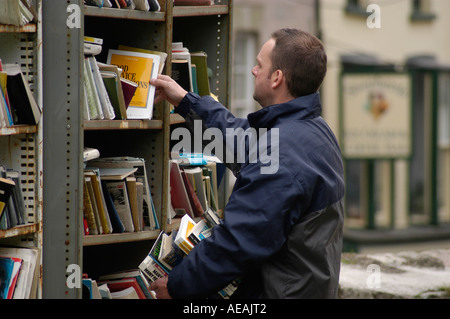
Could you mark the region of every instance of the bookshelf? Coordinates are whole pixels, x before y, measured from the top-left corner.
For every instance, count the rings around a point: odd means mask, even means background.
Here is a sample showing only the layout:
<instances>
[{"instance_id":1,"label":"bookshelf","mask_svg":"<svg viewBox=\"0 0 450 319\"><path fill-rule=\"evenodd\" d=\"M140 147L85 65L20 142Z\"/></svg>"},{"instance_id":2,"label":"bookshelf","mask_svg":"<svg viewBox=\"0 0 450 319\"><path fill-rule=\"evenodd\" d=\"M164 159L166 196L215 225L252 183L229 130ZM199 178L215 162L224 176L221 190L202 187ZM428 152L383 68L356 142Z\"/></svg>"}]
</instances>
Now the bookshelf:
<instances>
[{"instance_id":1,"label":"bookshelf","mask_svg":"<svg viewBox=\"0 0 450 319\"><path fill-rule=\"evenodd\" d=\"M42 200L42 160L43 154L42 150L43 130L42 115L38 125L32 125L16 124L10 127L0 127L0 165L19 172L25 208L25 223L4 229L0 229L0 247L32 248L42 252L43 237L42 228L43 209ZM33 5L37 15L37 21L20 27L18 26L0 24L0 58L3 64L18 64L37 103L42 106L43 102L42 85L42 50L41 1L34 1ZM42 294L42 278L39 270L34 279L37 284L37 290L32 294L32 298L40 298ZM41 261L37 261L40 268Z\"/></svg>"},{"instance_id":2,"label":"bookshelf","mask_svg":"<svg viewBox=\"0 0 450 319\"><path fill-rule=\"evenodd\" d=\"M64 2L44 3L43 8L44 54L44 90L46 94L44 118L44 151L45 166L49 171L44 177L44 257L43 298L81 298L81 290L67 287L66 282L69 275L66 270L70 264L80 265L82 271L93 277L108 272L136 268L145 257L160 232L176 229L177 223L166 225L169 204L169 174L170 134L174 127L183 125L184 121L178 114L171 114L167 101L155 105L152 120L84 120L81 108L83 95L82 68L84 35L103 39L103 50L96 58L99 62L106 62L107 50L123 45L169 53L162 73L171 74L171 54L173 41L181 41L192 51L205 51L208 55L208 65L213 71L211 90L225 106L229 103L230 50L230 40L232 1L216 0L215 5L205 6L174 7L171 0L160 0L161 12L153 12L84 6L82 0L71 0ZM102 157L117 156L129 156L145 158L148 181L160 228L154 230L102 235L84 235L82 215L83 163L81 154L84 146L98 148ZM68 28L66 22L69 4L80 8L80 28Z\"/></svg>"}]
</instances>

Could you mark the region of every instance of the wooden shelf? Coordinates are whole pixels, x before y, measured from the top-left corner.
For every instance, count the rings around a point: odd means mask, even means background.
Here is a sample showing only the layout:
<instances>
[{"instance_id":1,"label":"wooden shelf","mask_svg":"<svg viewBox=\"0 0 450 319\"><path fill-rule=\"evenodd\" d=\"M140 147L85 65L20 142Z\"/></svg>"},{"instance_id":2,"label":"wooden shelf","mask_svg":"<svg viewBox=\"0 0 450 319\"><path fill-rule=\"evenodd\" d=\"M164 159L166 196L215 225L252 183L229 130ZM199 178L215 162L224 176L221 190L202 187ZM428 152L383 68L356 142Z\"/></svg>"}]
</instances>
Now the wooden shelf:
<instances>
[{"instance_id":1,"label":"wooden shelf","mask_svg":"<svg viewBox=\"0 0 450 319\"><path fill-rule=\"evenodd\" d=\"M163 22L166 18L165 12L149 12L137 10L122 9L112 8L101 8L93 6L85 6L85 16L99 17L119 19L139 20L150 21L159 21Z\"/></svg>"},{"instance_id":2,"label":"wooden shelf","mask_svg":"<svg viewBox=\"0 0 450 319\"><path fill-rule=\"evenodd\" d=\"M156 239L160 232L160 230L156 230L154 231L127 232L121 233L110 234L100 235L88 235L83 237L83 246L89 246L109 244L113 244L120 243L137 241L152 240Z\"/></svg>"},{"instance_id":3,"label":"wooden shelf","mask_svg":"<svg viewBox=\"0 0 450 319\"><path fill-rule=\"evenodd\" d=\"M172 113L171 115L170 113L170 125L180 124L185 123L185 119L180 115L176 113Z\"/></svg>"},{"instance_id":4,"label":"wooden shelf","mask_svg":"<svg viewBox=\"0 0 450 319\"><path fill-rule=\"evenodd\" d=\"M8 25L0 24L0 33L35 33L37 29L36 24L34 24L30 23L23 26Z\"/></svg>"},{"instance_id":5,"label":"wooden shelf","mask_svg":"<svg viewBox=\"0 0 450 319\"><path fill-rule=\"evenodd\" d=\"M4 136L22 134L33 134L37 132L37 126L35 125L15 125L11 127L4 127L0 128L0 136Z\"/></svg>"},{"instance_id":6,"label":"wooden shelf","mask_svg":"<svg viewBox=\"0 0 450 319\"><path fill-rule=\"evenodd\" d=\"M4 230L0 230L0 239L7 238L35 233L38 231L38 224L36 223L32 223L30 224L20 225L13 228L8 229Z\"/></svg>"},{"instance_id":7,"label":"wooden shelf","mask_svg":"<svg viewBox=\"0 0 450 319\"><path fill-rule=\"evenodd\" d=\"M126 130L128 129L159 130L163 128L163 124L162 120L90 120L88 121L84 121L84 130Z\"/></svg>"},{"instance_id":8,"label":"wooden shelf","mask_svg":"<svg viewBox=\"0 0 450 319\"><path fill-rule=\"evenodd\" d=\"M212 5L210 6L174 6L173 11L173 16L176 17L201 16L212 15L219 15L228 14L229 10L227 5Z\"/></svg>"}]
</instances>

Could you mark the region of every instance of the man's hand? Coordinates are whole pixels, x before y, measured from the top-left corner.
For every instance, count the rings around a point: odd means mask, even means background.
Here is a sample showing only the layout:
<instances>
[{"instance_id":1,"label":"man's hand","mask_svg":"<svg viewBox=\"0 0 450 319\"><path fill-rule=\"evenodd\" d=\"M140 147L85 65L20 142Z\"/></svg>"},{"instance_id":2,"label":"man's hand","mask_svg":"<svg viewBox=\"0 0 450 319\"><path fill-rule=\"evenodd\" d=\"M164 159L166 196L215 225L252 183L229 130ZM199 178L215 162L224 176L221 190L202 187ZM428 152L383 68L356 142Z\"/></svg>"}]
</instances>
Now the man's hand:
<instances>
[{"instance_id":1,"label":"man's hand","mask_svg":"<svg viewBox=\"0 0 450 319\"><path fill-rule=\"evenodd\" d=\"M167 287L168 277L163 277L151 283L150 287L150 291L151 290L155 291L157 300L158 299L172 299L172 298L169 293Z\"/></svg>"},{"instance_id":2,"label":"man's hand","mask_svg":"<svg viewBox=\"0 0 450 319\"><path fill-rule=\"evenodd\" d=\"M165 75L158 75L157 79L150 79L150 84L156 86L155 99L155 104L165 99L170 103L176 107L180 104L181 101L188 92L182 88L179 84L170 77Z\"/></svg>"}]
</instances>

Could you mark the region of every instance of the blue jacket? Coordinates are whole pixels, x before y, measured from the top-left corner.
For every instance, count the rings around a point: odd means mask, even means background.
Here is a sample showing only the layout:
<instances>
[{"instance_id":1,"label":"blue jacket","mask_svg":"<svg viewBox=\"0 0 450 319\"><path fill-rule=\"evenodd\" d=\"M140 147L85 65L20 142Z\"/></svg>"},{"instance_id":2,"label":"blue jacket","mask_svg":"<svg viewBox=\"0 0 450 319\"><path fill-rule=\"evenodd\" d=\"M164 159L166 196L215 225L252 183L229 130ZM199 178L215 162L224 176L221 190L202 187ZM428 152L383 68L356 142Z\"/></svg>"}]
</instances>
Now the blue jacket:
<instances>
[{"instance_id":1,"label":"blue jacket","mask_svg":"<svg viewBox=\"0 0 450 319\"><path fill-rule=\"evenodd\" d=\"M270 106L248 115L247 119L235 118L228 109L210 97L201 97L189 92L177 108L177 112L186 117L193 112L203 119L205 126L218 128L226 135L227 129L252 128L258 133L258 138L268 142L268 153L279 155L272 158L270 163L261 156L254 162L247 157L245 163L238 163L235 173L237 177L233 191L225 208L223 224L215 227L212 236L200 242L181 263L170 272L168 283L169 292L173 298L197 298L206 297L225 287L236 278L243 279L233 298L333 298L337 296L343 228L343 209L342 204L344 193L343 167L339 146L333 133L321 116L320 98L318 93L298 98L286 103ZM262 169L271 165L271 169L264 174ZM247 142L247 153L250 147Z\"/></svg>"}]
</instances>

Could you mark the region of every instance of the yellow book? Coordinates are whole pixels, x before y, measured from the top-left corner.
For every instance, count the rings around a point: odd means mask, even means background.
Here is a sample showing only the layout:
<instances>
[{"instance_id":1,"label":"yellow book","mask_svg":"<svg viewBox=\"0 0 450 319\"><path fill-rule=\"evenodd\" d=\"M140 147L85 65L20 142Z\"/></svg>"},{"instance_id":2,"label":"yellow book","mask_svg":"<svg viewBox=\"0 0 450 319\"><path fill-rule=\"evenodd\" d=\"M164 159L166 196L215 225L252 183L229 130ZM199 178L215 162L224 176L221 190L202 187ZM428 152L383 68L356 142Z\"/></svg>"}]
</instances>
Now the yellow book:
<instances>
[{"instance_id":1,"label":"yellow book","mask_svg":"<svg viewBox=\"0 0 450 319\"><path fill-rule=\"evenodd\" d=\"M146 53L160 56L160 63L159 67L158 74L161 74L164 67L167 56L167 53L159 51L156 51L139 48L132 47L123 45L119 45L118 49L121 50L137 52Z\"/></svg>"},{"instance_id":2,"label":"yellow book","mask_svg":"<svg viewBox=\"0 0 450 319\"><path fill-rule=\"evenodd\" d=\"M107 63L110 64L115 65L122 69L121 77L134 82L138 84L136 91L127 109L127 119L151 119L153 114L153 106L155 90L154 86L150 85L149 80L157 77L160 61L160 56L146 53L121 50L109 50Z\"/></svg>"}]
</instances>

